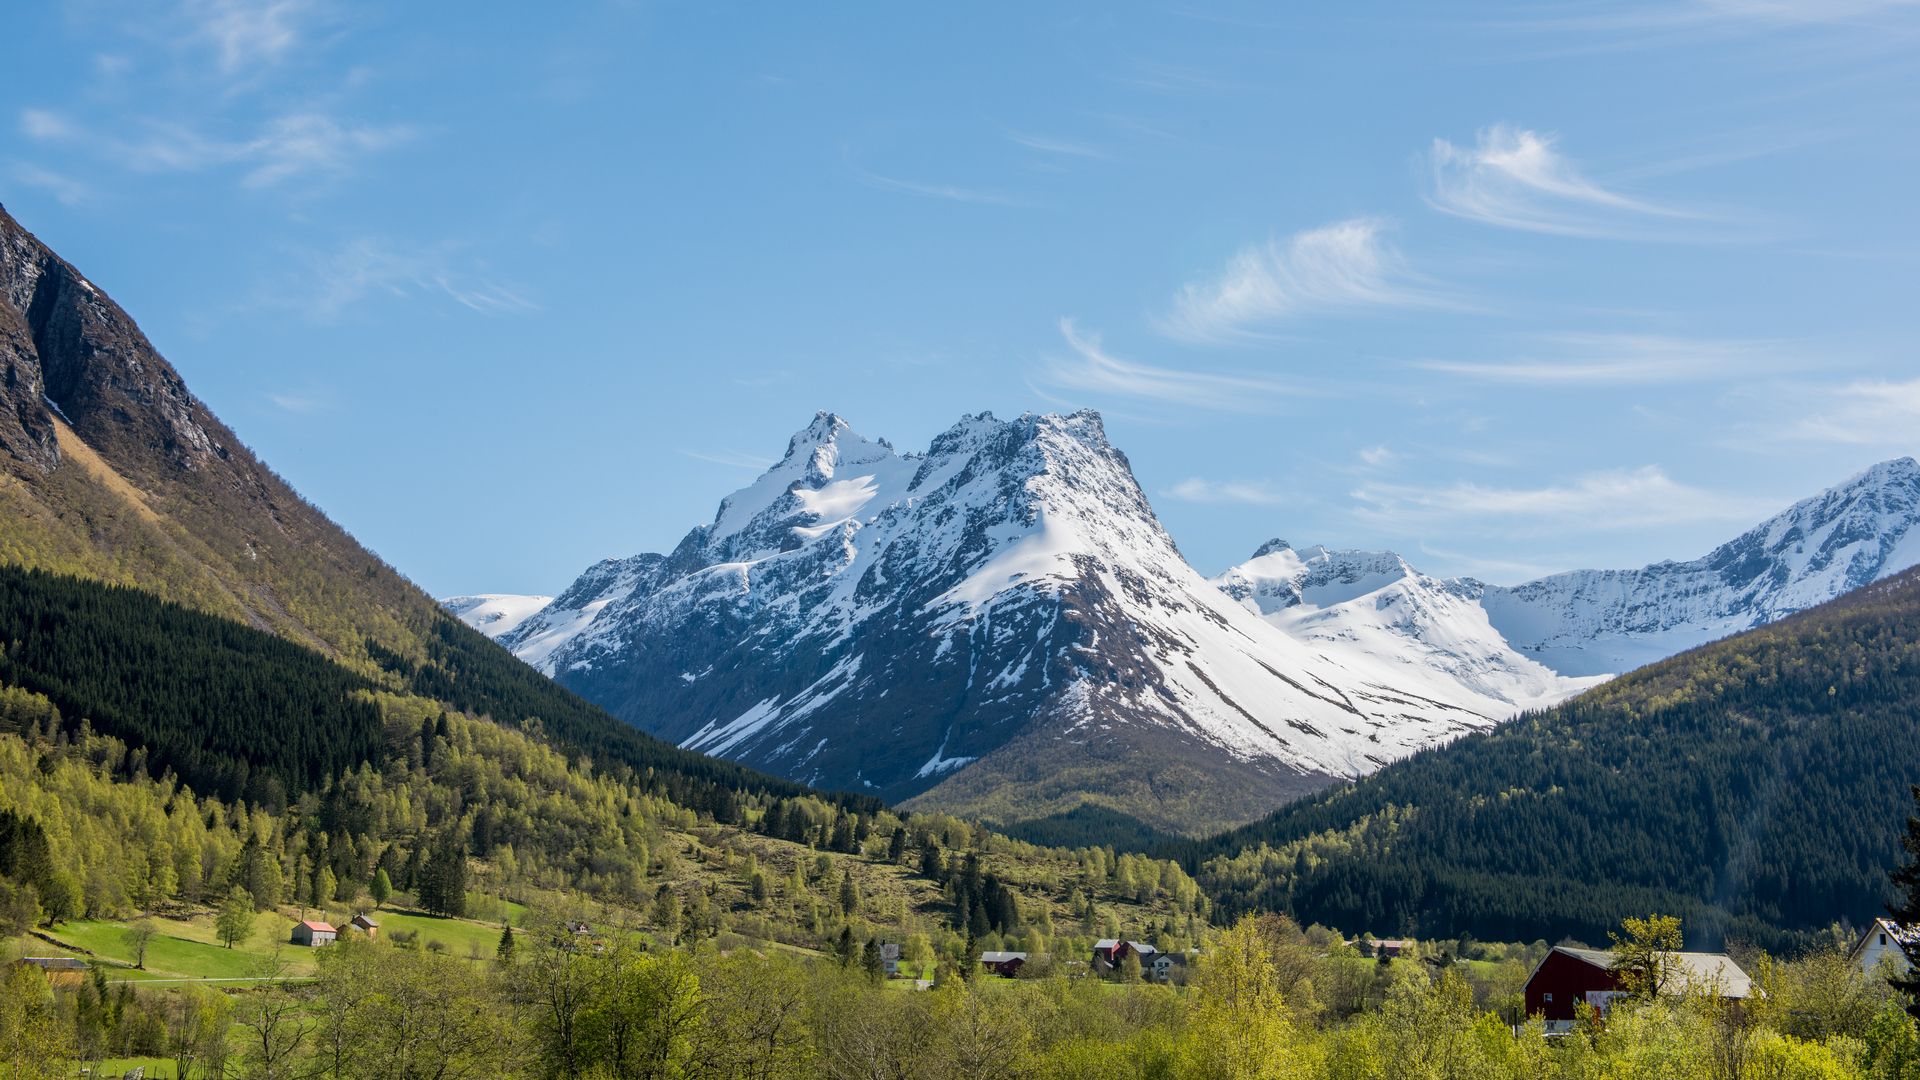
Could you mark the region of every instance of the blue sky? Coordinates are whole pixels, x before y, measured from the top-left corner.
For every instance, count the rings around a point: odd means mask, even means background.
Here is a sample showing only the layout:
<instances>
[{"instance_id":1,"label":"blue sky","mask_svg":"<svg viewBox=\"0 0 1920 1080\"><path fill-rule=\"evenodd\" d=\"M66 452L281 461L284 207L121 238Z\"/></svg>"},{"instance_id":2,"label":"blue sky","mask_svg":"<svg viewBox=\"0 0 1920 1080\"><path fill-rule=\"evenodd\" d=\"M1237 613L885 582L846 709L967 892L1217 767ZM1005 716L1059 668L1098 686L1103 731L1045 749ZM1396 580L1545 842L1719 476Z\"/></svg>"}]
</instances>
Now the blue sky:
<instances>
[{"instance_id":1,"label":"blue sky","mask_svg":"<svg viewBox=\"0 0 1920 1080\"><path fill-rule=\"evenodd\" d=\"M558 591L594 559L669 548L823 408L902 448L920 448L963 413L1098 408L1182 551L1206 574L1243 559L1265 538L1399 551L1424 570L1510 583L1555 570L1693 557L1784 505L1880 460L1920 450L1920 210L1920 5L1843 0L1526 5L741 5L728 3L366 4L343 0L69 0L0 10L11 52L0 116L0 203L130 310L202 398L304 494L433 593Z\"/></svg>"}]
</instances>

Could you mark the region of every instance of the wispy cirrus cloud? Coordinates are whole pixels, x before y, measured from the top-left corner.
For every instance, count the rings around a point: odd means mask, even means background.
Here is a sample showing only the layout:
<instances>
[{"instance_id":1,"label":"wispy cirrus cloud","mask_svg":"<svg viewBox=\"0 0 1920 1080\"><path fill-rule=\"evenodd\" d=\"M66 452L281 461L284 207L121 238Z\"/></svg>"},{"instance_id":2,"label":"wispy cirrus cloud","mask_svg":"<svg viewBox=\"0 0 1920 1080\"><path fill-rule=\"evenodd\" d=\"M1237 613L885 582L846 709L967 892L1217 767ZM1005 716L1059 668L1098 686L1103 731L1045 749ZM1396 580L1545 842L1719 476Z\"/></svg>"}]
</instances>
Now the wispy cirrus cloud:
<instances>
[{"instance_id":1,"label":"wispy cirrus cloud","mask_svg":"<svg viewBox=\"0 0 1920 1080\"><path fill-rule=\"evenodd\" d=\"M753 469L763 471L775 464L775 460L762 456L729 450L711 451L698 451L679 449L676 453L699 460L728 466Z\"/></svg>"},{"instance_id":2,"label":"wispy cirrus cloud","mask_svg":"<svg viewBox=\"0 0 1920 1080\"><path fill-rule=\"evenodd\" d=\"M929 184L902 180L874 173L848 164L859 180L870 186L958 202L1010 206L1029 206L1025 200L996 191L941 184Z\"/></svg>"},{"instance_id":3,"label":"wispy cirrus cloud","mask_svg":"<svg viewBox=\"0 0 1920 1080\"><path fill-rule=\"evenodd\" d=\"M347 174L359 157L408 141L415 134L406 126L377 127L341 122L318 112L290 114L267 120L251 140L210 139L191 126L169 121L148 121L131 138L92 132L59 112L29 108L21 113L20 130L35 142L73 146L113 164L139 172L197 172L234 165L243 169L242 184L260 189L302 176Z\"/></svg>"},{"instance_id":4,"label":"wispy cirrus cloud","mask_svg":"<svg viewBox=\"0 0 1920 1080\"><path fill-rule=\"evenodd\" d=\"M1107 393L1165 403L1241 412L1260 411L1290 388L1266 380L1182 371L1142 364L1117 358L1105 351L1097 334L1083 333L1071 317L1060 321L1061 333L1074 354L1068 358L1048 357L1036 374L1039 381L1052 386L1080 392Z\"/></svg>"},{"instance_id":5,"label":"wispy cirrus cloud","mask_svg":"<svg viewBox=\"0 0 1920 1080\"><path fill-rule=\"evenodd\" d=\"M1836 443L1878 445L1886 444L1911 446L1920 441L1920 378L1900 383L1882 379L1861 381L1830 391L1831 403L1787 428L1789 436L1799 440Z\"/></svg>"},{"instance_id":6,"label":"wispy cirrus cloud","mask_svg":"<svg viewBox=\"0 0 1920 1080\"><path fill-rule=\"evenodd\" d=\"M305 310L308 315L325 322L339 316L345 309L369 297L382 296L403 300L418 297L439 297L484 314L513 314L537 311L539 306L512 289L487 278L484 266L460 256L457 245L418 246L378 237L365 237L349 241L330 254L308 256L309 274L276 302Z\"/></svg>"},{"instance_id":7,"label":"wispy cirrus cloud","mask_svg":"<svg viewBox=\"0 0 1920 1080\"><path fill-rule=\"evenodd\" d=\"M87 185L63 175L33 164L19 164L11 171L18 182L50 192L56 200L65 205L75 205L88 200L93 193Z\"/></svg>"},{"instance_id":8,"label":"wispy cirrus cloud","mask_svg":"<svg viewBox=\"0 0 1920 1080\"><path fill-rule=\"evenodd\" d=\"M1361 217L1297 233L1284 240L1242 248L1216 277L1185 285L1175 298L1171 313L1156 321L1161 332L1177 339L1206 342L1241 340L1259 336L1279 321L1309 312L1395 305L1437 306L1441 300L1414 287L1402 257L1382 239L1387 225L1379 218Z\"/></svg>"},{"instance_id":9,"label":"wispy cirrus cloud","mask_svg":"<svg viewBox=\"0 0 1920 1080\"><path fill-rule=\"evenodd\" d=\"M322 6L309 0L189 0L180 7L180 15L192 28L188 40L211 46L219 57L219 68L228 75L246 68L279 61L296 46L307 23L319 14Z\"/></svg>"},{"instance_id":10,"label":"wispy cirrus cloud","mask_svg":"<svg viewBox=\"0 0 1920 1080\"><path fill-rule=\"evenodd\" d=\"M1162 494L1185 501L1216 504L1231 503L1262 505L1280 505L1286 501L1285 497L1265 482L1227 481L1211 481L1195 477L1181 482Z\"/></svg>"},{"instance_id":11,"label":"wispy cirrus cloud","mask_svg":"<svg viewBox=\"0 0 1920 1080\"><path fill-rule=\"evenodd\" d=\"M1779 343L1760 340L1699 340L1656 335L1606 334L1562 334L1545 336L1543 347L1530 350L1531 355L1498 361L1415 361L1414 367L1494 382L1540 386L1577 386L1667 383L1719 378L1739 374L1753 374L1784 366L1791 358Z\"/></svg>"},{"instance_id":12,"label":"wispy cirrus cloud","mask_svg":"<svg viewBox=\"0 0 1920 1080\"><path fill-rule=\"evenodd\" d=\"M1599 238L1646 235L1646 219L1691 219L1695 215L1624 196L1584 176L1578 166L1554 148L1558 136L1497 124L1480 132L1476 147L1462 148L1436 138L1427 159L1432 175L1426 202L1443 212L1497 226L1553 234Z\"/></svg>"},{"instance_id":13,"label":"wispy cirrus cloud","mask_svg":"<svg viewBox=\"0 0 1920 1080\"><path fill-rule=\"evenodd\" d=\"M1051 153L1090 158L1104 158L1109 156L1098 149L1082 143L1045 136L1019 133L1009 133L1007 137L1013 142L1022 146Z\"/></svg>"},{"instance_id":14,"label":"wispy cirrus cloud","mask_svg":"<svg viewBox=\"0 0 1920 1080\"><path fill-rule=\"evenodd\" d=\"M1529 489L1501 488L1463 482L1446 488L1367 484L1350 493L1361 505L1356 514L1383 526L1407 528L1476 520L1505 531L1549 530L1574 526L1585 529L1620 529L1705 521L1751 521L1777 508L1772 502L1714 492L1677 482L1656 466L1591 473L1569 483Z\"/></svg>"}]
</instances>

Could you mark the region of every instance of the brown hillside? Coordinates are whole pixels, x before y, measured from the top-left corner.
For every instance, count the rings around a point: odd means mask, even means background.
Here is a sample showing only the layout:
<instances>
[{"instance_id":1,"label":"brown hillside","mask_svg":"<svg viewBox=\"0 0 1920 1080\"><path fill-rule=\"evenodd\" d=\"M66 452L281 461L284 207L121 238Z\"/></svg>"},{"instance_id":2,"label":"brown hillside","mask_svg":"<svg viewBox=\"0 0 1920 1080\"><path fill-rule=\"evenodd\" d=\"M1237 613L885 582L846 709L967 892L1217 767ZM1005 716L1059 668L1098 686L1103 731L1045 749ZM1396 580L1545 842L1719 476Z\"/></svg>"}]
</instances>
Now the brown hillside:
<instances>
[{"instance_id":1,"label":"brown hillside","mask_svg":"<svg viewBox=\"0 0 1920 1080\"><path fill-rule=\"evenodd\" d=\"M101 286L56 255L0 208L0 521L0 560L131 585L307 643L359 669L372 670L363 641L369 637L407 656L420 656L416 635L435 619L434 602L304 500L259 460L188 390L180 376Z\"/></svg>"}]
</instances>

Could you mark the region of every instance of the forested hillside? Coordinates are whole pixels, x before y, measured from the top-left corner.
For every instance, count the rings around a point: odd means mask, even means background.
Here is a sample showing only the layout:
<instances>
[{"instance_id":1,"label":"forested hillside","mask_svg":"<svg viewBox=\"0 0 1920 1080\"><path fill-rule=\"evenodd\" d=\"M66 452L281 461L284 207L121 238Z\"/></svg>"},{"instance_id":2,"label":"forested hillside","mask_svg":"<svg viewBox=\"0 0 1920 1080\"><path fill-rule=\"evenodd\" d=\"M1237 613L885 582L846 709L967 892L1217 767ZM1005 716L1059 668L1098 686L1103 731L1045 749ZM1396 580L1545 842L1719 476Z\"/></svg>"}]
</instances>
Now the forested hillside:
<instances>
[{"instance_id":1,"label":"forested hillside","mask_svg":"<svg viewBox=\"0 0 1920 1080\"><path fill-rule=\"evenodd\" d=\"M535 673L455 618L295 492L211 413L100 284L87 279L0 211L0 564L120 585L299 643L349 670L331 671L204 621L143 607L132 597L56 600L41 587L33 603L66 611L36 635L9 632L10 640L38 642L13 670L69 708L147 748L206 791L260 801L274 781L300 789L325 772L356 766L366 749L367 715L339 698L343 690L376 688L418 694L507 723L527 723L566 750L612 766L664 772L681 799L703 805L716 787L798 795L806 789L654 740ZM190 626L189 639L166 662L200 663L212 647L253 652L202 686L153 666L162 640ZM111 635L80 623L107 615L103 603L146 637L121 640L122 653L100 652ZM126 686L105 670L90 671L70 646L93 650L92 660L131 665ZM260 725L250 730L236 719L245 700L260 705ZM288 726L299 708L318 709L302 733ZM279 679L258 681L261 662L282 665ZM871 813L879 803L851 795L842 801Z\"/></svg>"},{"instance_id":2,"label":"forested hillside","mask_svg":"<svg viewBox=\"0 0 1920 1080\"><path fill-rule=\"evenodd\" d=\"M1885 872L1899 859L1898 829L1910 807L1909 785L1920 779L1920 570L1911 570L1780 622L1690 651L1605 684L1565 705L1399 763L1346 789L1300 801L1259 822L1206 841L1168 846L1227 912L1267 908L1354 931L1447 938L1465 932L1491 940L1575 937L1598 942L1624 915L1658 910L1682 915L1694 940L1707 945L1729 937L1777 948L1843 917L1861 926L1890 898Z\"/></svg>"},{"instance_id":3,"label":"forested hillside","mask_svg":"<svg viewBox=\"0 0 1920 1080\"><path fill-rule=\"evenodd\" d=\"M73 725L84 717L99 731L122 740L154 776L170 770L193 788L223 798L279 805L369 761L380 764L388 750L373 692L396 680L418 697L529 729L561 750L657 785L677 803L735 821L734 800L750 792L790 799L810 789L662 743L588 705L486 641L449 619L434 662L417 665L372 646L396 670L385 680L347 669L308 648L220 617L207 615L134 589L0 565L0 680L47 696ZM870 816L882 805L872 797L841 795L835 801Z\"/></svg>"}]
</instances>

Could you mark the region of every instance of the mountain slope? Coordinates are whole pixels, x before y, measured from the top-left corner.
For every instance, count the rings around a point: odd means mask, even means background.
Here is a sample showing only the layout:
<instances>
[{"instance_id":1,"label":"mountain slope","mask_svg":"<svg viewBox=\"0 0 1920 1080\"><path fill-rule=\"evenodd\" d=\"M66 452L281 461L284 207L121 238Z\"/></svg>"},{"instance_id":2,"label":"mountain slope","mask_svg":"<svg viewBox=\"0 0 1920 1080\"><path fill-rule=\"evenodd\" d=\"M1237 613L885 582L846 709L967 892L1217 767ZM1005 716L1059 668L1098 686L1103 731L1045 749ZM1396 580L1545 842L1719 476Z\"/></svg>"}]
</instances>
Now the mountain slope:
<instances>
[{"instance_id":1,"label":"mountain slope","mask_svg":"<svg viewBox=\"0 0 1920 1080\"><path fill-rule=\"evenodd\" d=\"M1173 850L1226 910L1271 908L1342 928L1449 938L1465 930L1486 939L1600 938L1625 915L1657 911L1681 915L1699 941L1732 936L1776 948L1844 916L1860 926L1881 912L1920 760L1920 567L1784 619L1681 654L1611 681L1558 708L1402 761L1336 793L1303 800L1252 826Z\"/></svg>"},{"instance_id":2,"label":"mountain slope","mask_svg":"<svg viewBox=\"0 0 1920 1080\"><path fill-rule=\"evenodd\" d=\"M1517 649L1564 675L1582 676L1625 671L1731 633L1757 627L1920 563L1920 462L1905 457L1884 462L1797 504L1699 559L1683 563L1665 562L1630 571L1573 571L1510 588L1488 586L1483 601L1490 623Z\"/></svg>"},{"instance_id":3,"label":"mountain slope","mask_svg":"<svg viewBox=\"0 0 1920 1080\"><path fill-rule=\"evenodd\" d=\"M484 595L446 598L440 601L441 606L468 626L495 640L517 628L522 623L552 602L553 597L530 595L486 594Z\"/></svg>"},{"instance_id":4,"label":"mountain slope","mask_svg":"<svg viewBox=\"0 0 1920 1080\"><path fill-rule=\"evenodd\" d=\"M1345 655L1356 653L1399 667L1399 680L1435 697L1477 696L1482 710L1505 718L1519 711L1551 706L1601 681L1603 677L1566 678L1514 650L1491 624L1481 602L1485 586L1469 578L1441 580L1420 573L1393 552L1329 551L1318 546L1297 551L1277 538L1259 548L1252 559L1210 580L1216 587L1268 622L1303 642Z\"/></svg>"},{"instance_id":5,"label":"mountain slope","mask_svg":"<svg viewBox=\"0 0 1920 1080\"><path fill-rule=\"evenodd\" d=\"M1248 819L1290 797L1493 723L1485 701L1460 692L1444 699L1401 685L1399 664L1331 658L1264 623L1201 579L1180 556L1093 412L997 420L988 414L964 418L922 454L899 455L824 412L792 439L786 457L750 486L724 499L713 524L694 529L670 555L649 554L597 564L544 609L499 640L560 682L669 740L811 783L859 787L908 804L1016 821L1071 810L1086 792L1157 827L1187 831Z\"/></svg>"},{"instance_id":6,"label":"mountain slope","mask_svg":"<svg viewBox=\"0 0 1920 1080\"><path fill-rule=\"evenodd\" d=\"M1393 552L1293 550L1283 541L1269 541L1248 561L1210 580L1230 597L1299 640L1342 653L1355 652L1408 667L1401 681L1434 695L1483 694L1488 711L1548 707L1608 677L1718 638L1770 622L1920 562L1920 464L1909 458L1884 462L1791 507L1699 560L1621 571L1572 571L1509 588L1465 578L1437 579L1421 574Z\"/></svg>"},{"instance_id":7,"label":"mountain slope","mask_svg":"<svg viewBox=\"0 0 1920 1080\"><path fill-rule=\"evenodd\" d=\"M418 693L510 723L538 717L542 731L566 751L639 770L654 769L731 786L799 789L746 769L662 744L540 676L452 616L303 499L261 462L211 413L105 291L33 237L0 207L0 563L127 586L306 645L384 689Z\"/></svg>"}]
</instances>

